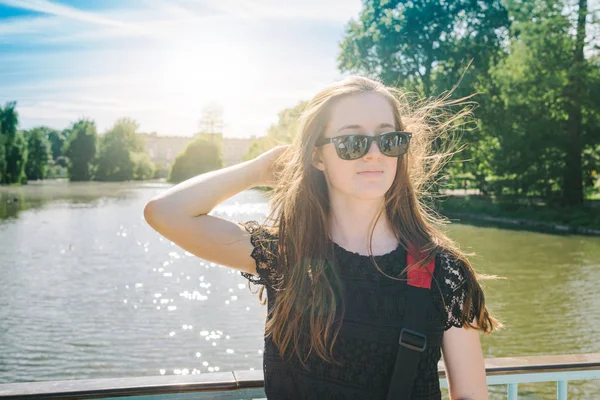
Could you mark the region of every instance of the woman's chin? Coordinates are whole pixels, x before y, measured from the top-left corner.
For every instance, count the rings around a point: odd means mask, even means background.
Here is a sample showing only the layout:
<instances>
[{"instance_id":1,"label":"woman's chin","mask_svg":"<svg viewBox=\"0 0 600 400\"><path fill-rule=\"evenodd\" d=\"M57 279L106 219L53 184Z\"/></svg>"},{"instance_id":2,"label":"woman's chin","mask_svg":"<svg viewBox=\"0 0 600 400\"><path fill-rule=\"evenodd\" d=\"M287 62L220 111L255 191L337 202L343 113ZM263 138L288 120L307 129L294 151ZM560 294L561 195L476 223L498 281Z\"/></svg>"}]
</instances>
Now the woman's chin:
<instances>
[{"instance_id":1,"label":"woman's chin","mask_svg":"<svg viewBox=\"0 0 600 400\"><path fill-rule=\"evenodd\" d=\"M355 197L365 200L371 200L380 199L384 197L390 187L389 185L385 185L379 184L381 185L362 185L356 190L354 192Z\"/></svg>"}]
</instances>

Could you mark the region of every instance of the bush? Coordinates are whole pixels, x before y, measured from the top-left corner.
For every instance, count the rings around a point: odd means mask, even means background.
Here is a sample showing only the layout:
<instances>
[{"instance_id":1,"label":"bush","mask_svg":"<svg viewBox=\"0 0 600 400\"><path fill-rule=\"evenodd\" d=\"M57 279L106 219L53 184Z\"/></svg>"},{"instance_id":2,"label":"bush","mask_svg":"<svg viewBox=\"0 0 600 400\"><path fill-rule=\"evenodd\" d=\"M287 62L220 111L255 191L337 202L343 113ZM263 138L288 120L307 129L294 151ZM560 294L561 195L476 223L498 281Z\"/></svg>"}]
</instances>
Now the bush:
<instances>
[{"instance_id":1,"label":"bush","mask_svg":"<svg viewBox=\"0 0 600 400\"><path fill-rule=\"evenodd\" d=\"M222 153L221 143L202 136L199 136L187 146L185 150L177 156L172 166L168 177L168 181L174 183L178 183L203 173L223 168Z\"/></svg>"},{"instance_id":2,"label":"bush","mask_svg":"<svg viewBox=\"0 0 600 400\"><path fill-rule=\"evenodd\" d=\"M156 168L154 164L150 159L149 155L144 152L139 152L135 153L131 153L132 159L134 164L133 179L136 180L143 180L152 179L154 176Z\"/></svg>"}]
</instances>

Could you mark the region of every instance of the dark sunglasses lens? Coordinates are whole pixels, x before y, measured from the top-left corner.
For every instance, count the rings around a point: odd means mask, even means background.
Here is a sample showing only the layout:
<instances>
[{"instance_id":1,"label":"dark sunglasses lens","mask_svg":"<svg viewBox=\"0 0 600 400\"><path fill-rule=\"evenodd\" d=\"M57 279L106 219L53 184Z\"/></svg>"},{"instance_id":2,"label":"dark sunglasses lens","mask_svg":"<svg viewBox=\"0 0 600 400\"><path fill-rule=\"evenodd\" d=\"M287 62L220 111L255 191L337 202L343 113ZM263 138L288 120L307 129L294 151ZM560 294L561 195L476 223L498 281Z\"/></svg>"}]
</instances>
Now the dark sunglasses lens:
<instances>
[{"instance_id":1,"label":"dark sunglasses lens","mask_svg":"<svg viewBox=\"0 0 600 400\"><path fill-rule=\"evenodd\" d=\"M367 137L360 135L356 135L354 136L347 136L340 139L336 144L336 150L340 158L347 160L351 160L360 158L366 154L368 141Z\"/></svg>"},{"instance_id":2,"label":"dark sunglasses lens","mask_svg":"<svg viewBox=\"0 0 600 400\"><path fill-rule=\"evenodd\" d=\"M407 152L409 143L409 137L403 133L397 132L381 135L379 139L380 150L384 155L392 157L397 157Z\"/></svg>"},{"instance_id":3,"label":"dark sunglasses lens","mask_svg":"<svg viewBox=\"0 0 600 400\"><path fill-rule=\"evenodd\" d=\"M361 135L350 135L338 139L336 143L336 150L339 157L345 160L354 160L362 157L369 151L369 142L368 137ZM409 143L409 137L405 134L401 132L392 132L381 135L378 139L380 151L387 156L394 157L398 157L407 152Z\"/></svg>"}]
</instances>

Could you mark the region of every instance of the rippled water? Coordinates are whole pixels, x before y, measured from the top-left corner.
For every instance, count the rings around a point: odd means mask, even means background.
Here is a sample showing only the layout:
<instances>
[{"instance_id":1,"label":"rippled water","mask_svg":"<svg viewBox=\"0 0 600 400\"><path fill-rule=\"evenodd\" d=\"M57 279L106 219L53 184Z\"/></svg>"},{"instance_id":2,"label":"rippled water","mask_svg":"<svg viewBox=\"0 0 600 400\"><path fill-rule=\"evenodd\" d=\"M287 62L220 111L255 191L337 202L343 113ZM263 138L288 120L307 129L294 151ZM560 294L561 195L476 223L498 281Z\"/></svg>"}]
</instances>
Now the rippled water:
<instances>
[{"instance_id":1,"label":"rippled water","mask_svg":"<svg viewBox=\"0 0 600 400\"><path fill-rule=\"evenodd\" d=\"M265 307L261 306L237 271L201 260L184 251L152 230L143 219L143 205L168 185L147 183L125 183L113 184L56 182L0 189L0 383L171 374L187 374L262 368L262 353ZM486 282L486 301L507 327L482 338L485 357L493 357L600 352L600 299L597 288L600 277L600 238L554 235L457 224L451 224L448 233L459 242L464 251L477 253L471 258L477 271L504 276L508 279ZM250 190L231 197L210 214L235 221L263 220L267 212L266 197L261 192ZM555 383L520 385L520 399L555 399ZM569 383L570 399L600 398L600 381L579 382ZM490 387L491 399L505 398L506 387Z\"/></svg>"}]
</instances>

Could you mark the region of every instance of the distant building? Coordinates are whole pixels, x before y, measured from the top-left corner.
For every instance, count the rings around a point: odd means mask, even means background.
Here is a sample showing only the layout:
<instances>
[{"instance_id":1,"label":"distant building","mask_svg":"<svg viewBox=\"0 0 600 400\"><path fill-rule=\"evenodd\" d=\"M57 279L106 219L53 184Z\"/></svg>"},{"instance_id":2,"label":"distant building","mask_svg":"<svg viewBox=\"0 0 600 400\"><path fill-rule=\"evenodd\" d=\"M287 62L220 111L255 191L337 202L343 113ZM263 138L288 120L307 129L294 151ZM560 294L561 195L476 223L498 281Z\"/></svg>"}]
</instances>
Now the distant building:
<instances>
[{"instance_id":1,"label":"distant building","mask_svg":"<svg viewBox=\"0 0 600 400\"><path fill-rule=\"evenodd\" d=\"M242 162L242 158L248 151L250 146L254 139L248 138L223 138L223 159L225 166L229 166L237 164Z\"/></svg>"},{"instance_id":2,"label":"distant building","mask_svg":"<svg viewBox=\"0 0 600 400\"><path fill-rule=\"evenodd\" d=\"M167 165L171 165L179 153L181 153L194 138L189 136L161 136L154 132L152 133L140 133L139 135L144 138L147 151L152 161L156 163L163 163ZM226 138L222 138L223 144L223 161L225 166L230 166L242 162L242 157L245 155L254 139L248 138ZM220 139L222 135L214 135Z\"/></svg>"}]
</instances>

